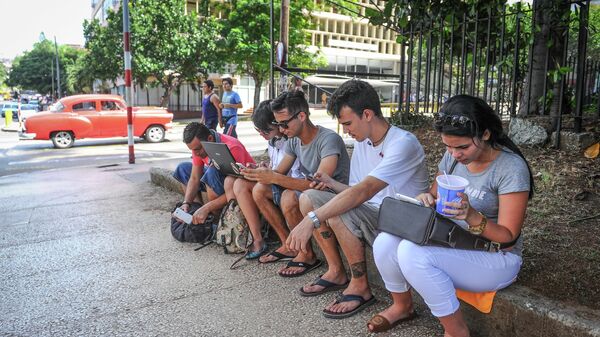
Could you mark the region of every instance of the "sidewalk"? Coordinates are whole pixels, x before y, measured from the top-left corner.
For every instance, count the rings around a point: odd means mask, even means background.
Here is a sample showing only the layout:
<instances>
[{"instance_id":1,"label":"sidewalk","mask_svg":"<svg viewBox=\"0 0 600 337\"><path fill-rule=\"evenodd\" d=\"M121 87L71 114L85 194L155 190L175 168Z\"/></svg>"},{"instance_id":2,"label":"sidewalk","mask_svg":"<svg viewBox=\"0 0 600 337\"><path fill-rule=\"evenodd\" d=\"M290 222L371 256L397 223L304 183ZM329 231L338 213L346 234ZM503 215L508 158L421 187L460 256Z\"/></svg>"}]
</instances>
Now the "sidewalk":
<instances>
[{"instance_id":1,"label":"sidewalk","mask_svg":"<svg viewBox=\"0 0 600 337\"><path fill-rule=\"evenodd\" d=\"M334 293L314 298L302 298L296 290L323 272L325 268L296 279L284 279L276 275L279 264L267 265L243 262L237 270L229 270L229 266L239 255L224 255L221 249L211 246L194 252L195 245L175 242L169 231L169 210L181 196L149 183L149 171L151 165L172 169L178 161L173 160L144 164L62 169L0 177L0 211L3 215L0 227L0 299L0 335L51 336L344 336L367 335L365 323L375 313L388 305L382 301L350 319L334 321L323 318L319 311L334 297ZM425 314L411 324L395 329L390 336L411 336L420 337L441 335L441 328L432 316ZM388 297L384 291L376 288L376 296L383 300ZM424 313L426 309L420 303L418 309Z\"/></svg>"}]
</instances>

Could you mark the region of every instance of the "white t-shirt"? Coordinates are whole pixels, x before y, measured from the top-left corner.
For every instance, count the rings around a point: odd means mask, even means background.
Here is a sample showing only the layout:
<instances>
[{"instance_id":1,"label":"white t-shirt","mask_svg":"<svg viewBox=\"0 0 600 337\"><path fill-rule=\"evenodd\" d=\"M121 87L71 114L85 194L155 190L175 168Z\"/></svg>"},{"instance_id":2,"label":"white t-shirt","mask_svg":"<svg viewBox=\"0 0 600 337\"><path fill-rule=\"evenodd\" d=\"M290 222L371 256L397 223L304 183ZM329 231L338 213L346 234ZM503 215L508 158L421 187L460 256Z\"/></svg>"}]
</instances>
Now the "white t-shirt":
<instances>
[{"instance_id":1,"label":"white t-shirt","mask_svg":"<svg viewBox=\"0 0 600 337\"><path fill-rule=\"evenodd\" d=\"M268 148L268 155L270 159L271 163L270 162L271 169L276 169L279 164L285 156L285 147L288 140L284 139L280 139L275 141L273 146L269 141ZM288 176L295 178L303 178L300 168L300 163L297 158L294 162L292 167L288 173Z\"/></svg>"},{"instance_id":2,"label":"white t-shirt","mask_svg":"<svg viewBox=\"0 0 600 337\"><path fill-rule=\"evenodd\" d=\"M428 190L429 186L424 150L415 136L411 133L394 126L391 126L383 142L374 148L369 139L361 142L355 142L351 161L349 185L354 185L360 182L368 175L385 182L389 185L377 193L368 202L378 207L386 196L394 197L397 192L410 197L413 197Z\"/></svg>"}]
</instances>

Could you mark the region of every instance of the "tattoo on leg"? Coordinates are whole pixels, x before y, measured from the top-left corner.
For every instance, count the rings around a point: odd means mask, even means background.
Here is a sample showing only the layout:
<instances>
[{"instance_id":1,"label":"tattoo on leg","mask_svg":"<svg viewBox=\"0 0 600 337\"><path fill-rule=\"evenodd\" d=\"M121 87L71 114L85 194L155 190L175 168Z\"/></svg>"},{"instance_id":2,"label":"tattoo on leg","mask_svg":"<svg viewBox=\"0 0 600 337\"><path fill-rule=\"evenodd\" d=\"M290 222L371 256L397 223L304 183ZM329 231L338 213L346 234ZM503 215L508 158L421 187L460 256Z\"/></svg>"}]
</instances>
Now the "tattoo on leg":
<instances>
[{"instance_id":1,"label":"tattoo on leg","mask_svg":"<svg viewBox=\"0 0 600 337\"><path fill-rule=\"evenodd\" d=\"M329 231L323 231L322 230L321 235L323 238L324 239L330 239L332 235L333 234Z\"/></svg>"},{"instance_id":2,"label":"tattoo on leg","mask_svg":"<svg viewBox=\"0 0 600 337\"><path fill-rule=\"evenodd\" d=\"M366 272L366 262L364 261L356 263L355 263L351 265L351 273L353 278L359 278L365 276Z\"/></svg>"}]
</instances>

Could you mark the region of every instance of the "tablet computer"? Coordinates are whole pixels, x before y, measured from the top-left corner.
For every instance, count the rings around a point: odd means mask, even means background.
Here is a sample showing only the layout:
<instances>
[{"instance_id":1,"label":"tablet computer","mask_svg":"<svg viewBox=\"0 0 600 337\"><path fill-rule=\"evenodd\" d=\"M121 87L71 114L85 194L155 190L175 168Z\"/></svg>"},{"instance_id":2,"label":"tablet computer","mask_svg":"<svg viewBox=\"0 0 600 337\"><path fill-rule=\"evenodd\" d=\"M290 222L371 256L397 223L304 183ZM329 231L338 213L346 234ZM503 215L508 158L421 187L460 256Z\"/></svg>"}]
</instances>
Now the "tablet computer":
<instances>
[{"instance_id":1,"label":"tablet computer","mask_svg":"<svg viewBox=\"0 0 600 337\"><path fill-rule=\"evenodd\" d=\"M240 171L241 164L237 164L227 145L223 143L219 143L202 141L201 143L210 159L213 161L214 166L218 169L221 174L238 177L243 177Z\"/></svg>"}]
</instances>

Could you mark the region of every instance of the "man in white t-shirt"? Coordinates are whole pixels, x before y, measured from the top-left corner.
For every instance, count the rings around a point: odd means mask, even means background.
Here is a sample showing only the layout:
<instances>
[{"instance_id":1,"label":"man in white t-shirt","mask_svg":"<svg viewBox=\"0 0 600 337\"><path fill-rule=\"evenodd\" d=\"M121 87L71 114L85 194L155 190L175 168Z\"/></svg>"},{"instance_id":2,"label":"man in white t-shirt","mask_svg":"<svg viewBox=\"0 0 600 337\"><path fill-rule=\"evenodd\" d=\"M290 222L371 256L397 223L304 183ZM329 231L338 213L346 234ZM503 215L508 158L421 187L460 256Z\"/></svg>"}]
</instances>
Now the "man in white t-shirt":
<instances>
[{"instance_id":1,"label":"man in white t-shirt","mask_svg":"<svg viewBox=\"0 0 600 337\"><path fill-rule=\"evenodd\" d=\"M376 301L369 287L366 269L365 244L372 245L377 234L376 227L379 207L384 197L398 193L412 197L428 190L428 177L424 152L420 143L413 134L389 124L382 115L378 93L367 82L351 79L340 86L331 97L328 106L328 112L337 118L345 131L356 140L351 160L349 185L343 184L320 172L315 173L314 189L304 191L300 199L300 209L305 217L292 231L287 241L288 247L295 251L303 251L315 229L320 229L321 237L325 233L327 245L321 245L328 264L328 271L313 282L299 289L302 296L313 296L337 289L346 288L340 296L323 310L324 317L333 318L343 318L351 316ZM351 276L349 281L336 246L338 242L350 266ZM333 189L337 194L325 191L325 187ZM324 231L323 226L331 231Z\"/></svg>"},{"instance_id":2,"label":"man in white t-shirt","mask_svg":"<svg viewBox=\"0 0 600 337\"><path fill-rule=\"evenodd\" d=\"M225 192L227 196L227 200L236 199L245 218L253 238L253 243L246 255L245 258L249 260L257 259L266 253L267 245L262 235L261 230L262 225L260 221L259 209L257 204L253 197L253 190L256 185L255 181L239 178L228 177L225 186ZM284 157L285 152L284 149L288 140L280 131L277 127L272 124L275 119L274 115L270 107L271 100L266 100L259 103L252 116L252 121L256 130L264 139L268 141L268 149L269 163L262 163L258 164L275 170ZM295 256L284 245L269 254L280 260L290 260ZM273 222L272 227L283 244L287 238L289 231L285 225ZM278 205L283 189L279 186L275 185L271 185L265 193L269 194L271 200ZM302 178L299 161L297 159L288 173L288 175L294 178Z\"/></svg>"}]
</instances>

